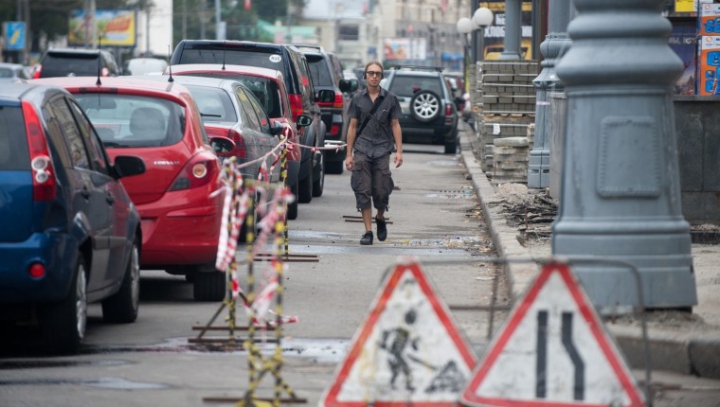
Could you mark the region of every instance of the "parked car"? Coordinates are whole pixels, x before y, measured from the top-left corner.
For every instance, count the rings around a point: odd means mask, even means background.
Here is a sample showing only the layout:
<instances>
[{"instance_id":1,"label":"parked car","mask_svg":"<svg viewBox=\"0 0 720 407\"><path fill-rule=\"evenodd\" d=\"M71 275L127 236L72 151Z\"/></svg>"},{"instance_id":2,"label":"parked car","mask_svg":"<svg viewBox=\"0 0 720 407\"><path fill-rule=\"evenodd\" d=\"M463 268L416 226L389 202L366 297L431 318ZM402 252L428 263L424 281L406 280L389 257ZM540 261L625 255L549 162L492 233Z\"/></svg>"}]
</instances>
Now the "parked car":
<instances>
[{"instance_id":1,"label":"parked car","mask_svg":"<svg viewBox=\"0 0 720 407\"><path fill-rule=\"evenodd\" d=\"M194 284L194 299L202 301L223 300L225 293L225 276L214 269L222 215L223 194L212 195L218 188L220 161L214 150L221 151L234 149L234 143L225 137L207 137L197 105L187 88L179 84L138 79L130 77L105 78L100 85L96 85L96 78L81 78L55 78L36 81L62 86L74 95L97 129L99 136L111 157L121 154L133 154L144 158L148 166L145 175L124 180L124 185L142 217L143 250L141 254L141 264L144 268L163 269L172 274L186 275Z\"/></svg>"},{"instance_id":2,"label":"parked car","mask_svg":"<svg viewBox=\"0 0 720 407\"><path fill-rule=\"evenodd\" d=\"M386 72L386 76L380 83L381 87L389 90L397 95L402 111L400 121L404 140L415 140L421 138L429 138L435 143L444 144L446 154L453 154L457 151L458 125L458 112L452 96L446 85L441 68L429 67L406 67L398 66Z\"/></svg>"},{"instance_id":3,"label":"parked car","mask_svg":"<svg viewBox=\"0 0 720 407\"><path fill-rule=\"evenodd\" d=\"M21 80L30 79L31 77L28 67L20 64L6 63L0 63L0 81L4 82L9 81L17 81Z\"/></svg>"},{"instance_id":4,"label":"parked car","mask_svg":"<svg viewBox=\"0 0 720 407\"><path fill-rule=\"evenodd\" d=\"M263 108L273 122L280 123L288 129L286 136L291 143L299 143L300 136L299 132L304 126L297 126L293 118L289 104L287 91L282 73L276 70L242 65L200 64L186 64L171 66L165 73L171 72L175 78L186 75L217 78L224 78L241 82L258 98ZM287 184L296 197L299 193L299 177L301 166L301 152L299 148L292 148L287 151L288 167ZM287 218L291 220L297 219L298 213L298 200L296 199L288 208ZM308 153L305 157L309 165L312 154ZM303 120L312 122L312 118L306 115Z\"/></svg>"},{"instance_id":5,"label":"parked car","mask_svg":"<svg viewBox=\"0 0 720 407\"><path fill-rule=\"evenodd\" d=\"M104 77L121 75L113 54L108 51L104 50L70 49L49 49L43 56L40 62L35 68L33 75L35 79L42 78L72 76L100 76Z\"/></svg>"},{"instance_id":6,"label":"parked car","mask_svg":"<svg viewBox=\"0 0 720 407\"><path fill-rule=\"evenodd\" d=\"M365 67L361 66L359 66L352 69L352 70L356 75L359 81L359 89L363 89L367 87L366 79L364 75Z\"/></svg>"},{"instance_id":7,"label":"parked car","mask_svg":"<svg viewBox=\"0 0 720 407\"><path fill-rule=\"evenodd\" d=\"M329 146L345 144L347 140L346 132L347 120L347 107L349 100L347 93L357 90L357 86L352 88L351 82L344 80L341 62L334 53L326 52L321 46L296 45L303 53L307 59L315 90L328 90L333 93L324 99L317 97L318 103L322 112L322 119L326 126L325 145ZM342 174L344 167L343 162L346 154L345 150L324 150L325 171L332 174Z\"/></svg>"},{"instance_id":8,"label":"parked car","mask_svg":"<svg viewBox=\"0 0 720 407\"><path fill-rule=\"evenodd\" d=\"M310 203L313 197L321 197L324 187L324 155L321 150L313 151L312 147L323 147L326 130L326 126L321 119L321 112L317 102L313 84L306 58L296 47L289 45L240 41L190 40L182 40L176 47L171 58L171 65L186 64L227 64L253 66L277 70L282 72L288 94L288 99L292 116L294 121L303 113L313 118L312 124L302 129L300 133L300 144L309 148L303 148L301 152L301 166L299 174L299 188L297 196L300 203Z\"/></svg>"},{"instance_id":9,"label":"parked car","mask_svg":"<svg viewBox=\"0 0 720 407\"><path fill-rule=\"evenodd\" d=\"M126 61L124 65L123 72L124 75L137 75L160 74L167 68L168 64L165 60L157 58L134 58Z\"/></svg>"},{"instance_id":10,"label":"parked car","mask_svg":"<svg viewBox=\"0 0 720 407\"><path fill-rule=\"evenodd\" d=\"M139 255L142 246L139 214L119 179L134 180L145 171L144 162L130 151L123 151L111 164L94 128L75 99L67 92L59 88L33 84L11 83L0 88L0 220L0 323L38 324L46 343L44 347L52 353L73 353L78 351L85 334L88 302L102 301L103 318L109 322L129 323L136 320L139 307Z\"/></svg>"}]
</instances>

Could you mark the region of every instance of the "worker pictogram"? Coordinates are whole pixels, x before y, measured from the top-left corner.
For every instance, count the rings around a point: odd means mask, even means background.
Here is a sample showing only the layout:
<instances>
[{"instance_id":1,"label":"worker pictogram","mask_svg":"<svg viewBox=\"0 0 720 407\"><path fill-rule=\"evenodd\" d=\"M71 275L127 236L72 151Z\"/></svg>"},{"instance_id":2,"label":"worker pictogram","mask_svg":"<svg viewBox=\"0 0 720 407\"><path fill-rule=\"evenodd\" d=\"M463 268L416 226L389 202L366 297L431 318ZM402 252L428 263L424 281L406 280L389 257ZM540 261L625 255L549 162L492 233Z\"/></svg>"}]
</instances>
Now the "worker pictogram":
<instances>
[{"instance_id":1,"label":"worker pictogram","mask_svg":"<svg viewBox=\"0 0 720 407\"><path fill-rule=\"evenodd\" d=\"M493 341L483 359L476 368L461 398L461 403L472 407L509 405L525 407L540 406L609 406L639 407L644 405L643 397L622 356L606 331L592 304L567 264L549 263L543 267L536 280L512 311L504 327Z\"/></svg>"},{"instance_id":2,"label":"worker pictogram","mask_svg":"<svg viewBox=\"0 0 720 407\"><path fill-rule=\"evenodd\" d=\"M377 296L370 308L369 314L356 333L348 354L319 404L326 407L357 407L371 403L376 407L405 406L409 403L427 407L448 407L456 405L459 395L469 378L476 361L475 354L456 326L445 303L441 300L417 261L413 259L407 259L396 266L386 277Z\"/></svg>"}]
</instances>

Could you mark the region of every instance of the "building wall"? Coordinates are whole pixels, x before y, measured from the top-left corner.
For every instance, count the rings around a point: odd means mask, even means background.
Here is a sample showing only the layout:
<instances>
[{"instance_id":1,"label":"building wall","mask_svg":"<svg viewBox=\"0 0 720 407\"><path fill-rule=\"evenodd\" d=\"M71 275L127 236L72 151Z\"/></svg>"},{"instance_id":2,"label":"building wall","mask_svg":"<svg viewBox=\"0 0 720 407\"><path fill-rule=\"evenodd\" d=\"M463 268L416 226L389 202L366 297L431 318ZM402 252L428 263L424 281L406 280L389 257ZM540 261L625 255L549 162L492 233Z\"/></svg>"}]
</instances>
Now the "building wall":
<instances>
[{"instance_id":1,"label":"building wall","mask_svg":"<svg viewBox=\"0 0 720 407\"><path fill-rule=\"evenodd\" d=\"M148 49L148 42L150 53L157 56L169 56L175 45L173 42L173 0L153 0L154 6L150 11L149 32L149 39L147 32L147 15L143 10L137 13L137 29L135 55L145 55Z\"/></svg>"}]
</instances>

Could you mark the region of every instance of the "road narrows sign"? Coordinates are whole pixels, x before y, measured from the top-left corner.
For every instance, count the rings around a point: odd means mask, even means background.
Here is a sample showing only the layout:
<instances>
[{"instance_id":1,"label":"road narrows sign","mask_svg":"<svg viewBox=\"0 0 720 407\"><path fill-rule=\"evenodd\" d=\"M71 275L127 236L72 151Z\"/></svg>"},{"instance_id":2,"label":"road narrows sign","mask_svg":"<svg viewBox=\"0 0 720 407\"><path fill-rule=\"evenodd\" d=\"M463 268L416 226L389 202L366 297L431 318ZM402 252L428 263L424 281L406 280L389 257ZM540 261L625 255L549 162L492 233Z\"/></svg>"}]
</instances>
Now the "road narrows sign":
<instances>
[{"instance_id":1,"label":"road narrows sign","mask_svg":"<svg viewBox=\"0 0 720 407\"><path fill-rule=\"evenodd\" d=\"M461 403L473 407L501 406L538 407L562 406L569 407L609 406L640 407L644 405L643 397L622 356L606 331L592 304L567 264L549 263L542 270L523 298L513 308L504 327L494 339L483 359L476 367L471 380L461 396Z\"/></svg>"},{"instance_id":2,"label":"road narrows sign","mask_svg":"<svg viewBox=\"0 0 720 407\"><path fill-rule=\"evenodd\" d=\"M385 279L373 303L365 320L356 333L348 353L336 373L333 381L320 400L320 407L364 407L371 403L376 407L405 407L410 403L419 407L455 407L477 361L475 354L456 326L446 305L440 298L415 259L408 259L397 265Z\"/></svg>"}]
</instances>

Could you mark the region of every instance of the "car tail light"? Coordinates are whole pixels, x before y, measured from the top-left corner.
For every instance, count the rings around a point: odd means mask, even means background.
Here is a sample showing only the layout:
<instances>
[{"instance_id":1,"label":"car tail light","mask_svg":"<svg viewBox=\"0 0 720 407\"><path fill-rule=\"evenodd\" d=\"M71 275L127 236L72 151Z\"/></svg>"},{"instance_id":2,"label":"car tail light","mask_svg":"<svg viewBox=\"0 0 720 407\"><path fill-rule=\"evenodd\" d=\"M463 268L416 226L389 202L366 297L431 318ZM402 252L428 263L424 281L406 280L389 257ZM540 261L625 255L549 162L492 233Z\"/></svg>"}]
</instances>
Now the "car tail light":
<instances>
[{"instance_id":1,"label":"car tail light","mask_svg":"<svg viewBox=\"0 0 720 407\"><path fill-rule=\"evenodd\" d=\"M42 68L42 65L38 64L35 68L34 72L33 73L33 79L39 79L40 77L41 72Z\"/></svg>"},{"instance_id":2,"label":"car tail light","mask_svg":"<svg viewBox=\"0 0 720 407\"><path fill-rule=\"evenodd\" d=\"M299 115L303 114L304 110L303 108L302 97L301 95L294 94L290 94L288 97L290 104L291 111L293 120L296 120Z\"/></svg>"},{"instance_id":3,"label":"car tail light","mask_svg":"<svg viewBox=\"0 0 720 407\"><path fill-rule=\"evenodd\" d=\"M452 116L453 111L452 110L452 105L448 103L447 103L445 107L445 116Z\"/></svg>"},{"instance_id":4,"label":"car tail light","mask_svg":"<svg viewBox=\"0 0 720 407\"><path fill-rule=\"evenodd\" d=\"M244 139L240 133L232 129L227 132L227 137L234 141L236 146L235 150L233 150L235 156L239 158L247 158L247 147L245 143Z\"/></svg>"},{"instance_id":5,"label":"car tail light","mask_svg":"<svg viewBox=\"0 0 720 407\"><path fill-rule=\"evenodd\" d=\"M205 157L196 156L188 162L174 181L169 190L174 191L190 189L201 187L206 185L212 181L216 174L217 163L216 159L210 160Z\"/></svg>"},{"instance_id":6,"label":"car tail light","mask_svg":"<svg viewBox=\"0 0 720 407\"><path fill-rule=\"evenodd\" d=\"M330 134L333 135L337 135L340 131L340 126L336 124L333 124L331 127Z\"/></svg>"},{"instance_id":7,"label":"car tail light","mask_svg":"<svg viewBox=\"0 0 720 407\"><path fill-rule=\"evenodd\" d=\"M335 108L343 108L344 104L344 99L342 94L336 92L335 94L335 98L333 106Z\"/></svg>"},{"instance_id":8,"label":"car tail light","mask_svg":"<svg viewBox=\"0 0 720 407\"><path fill-rule=\"evenodd\" d=\"M32 263L28 268L28 274L32 277L37 279L38 278L42 278L45 274L46 270L44 265L40 263Z\"/></svg>"},{"instance_id":9,"label":"car tail light","mask_svg":"<svg viewBox=\"0 0 720 407\"><path fill-rule=\"evenodd\" d=\"M23 101L22 106L30 156L31 167L33 174L33 199L36 201L50 201L56 198L56 184L55 173L49 149L40 119L34 107L29 102Z\"/></svg>"},{"instance_id":10,"label":"car tail light","mask_svg":"<svg viewBox=\"0 0 720 407\"><path fill-rule=\"evenodd\" d=\"M101 76L104 77L108 77L110 73L110 72L107 67L103 67L101 71Z\"/></svg>"}]
</instances>

